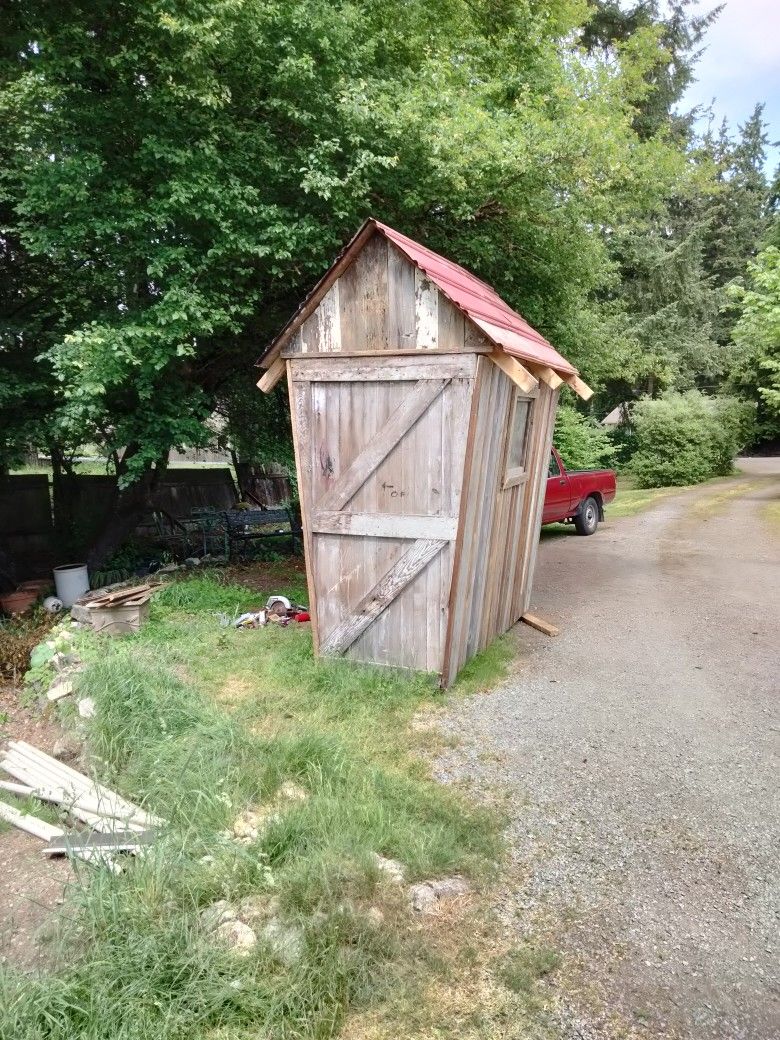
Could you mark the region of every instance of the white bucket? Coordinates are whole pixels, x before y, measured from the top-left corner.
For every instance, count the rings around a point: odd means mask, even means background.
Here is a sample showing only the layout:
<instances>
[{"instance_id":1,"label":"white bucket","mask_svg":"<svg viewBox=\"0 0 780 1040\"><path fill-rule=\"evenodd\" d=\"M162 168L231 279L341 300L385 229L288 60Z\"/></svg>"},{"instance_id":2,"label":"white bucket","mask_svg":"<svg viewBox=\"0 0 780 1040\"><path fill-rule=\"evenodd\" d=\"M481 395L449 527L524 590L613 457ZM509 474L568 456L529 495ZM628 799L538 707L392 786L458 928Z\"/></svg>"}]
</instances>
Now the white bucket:
<instances>
[{"instance_id":1,"label":"white bucket","mask_svg":"<svg viewBox=\"0 0 780 1040\"><path fill-rule=\"evenodd\" d=\"M65 608L69 608L83 595L89 590L89 584L88 569L86 565L68 565L53 568L54 577L57 597L62 603Z\"/></svg>"}]
</instances>

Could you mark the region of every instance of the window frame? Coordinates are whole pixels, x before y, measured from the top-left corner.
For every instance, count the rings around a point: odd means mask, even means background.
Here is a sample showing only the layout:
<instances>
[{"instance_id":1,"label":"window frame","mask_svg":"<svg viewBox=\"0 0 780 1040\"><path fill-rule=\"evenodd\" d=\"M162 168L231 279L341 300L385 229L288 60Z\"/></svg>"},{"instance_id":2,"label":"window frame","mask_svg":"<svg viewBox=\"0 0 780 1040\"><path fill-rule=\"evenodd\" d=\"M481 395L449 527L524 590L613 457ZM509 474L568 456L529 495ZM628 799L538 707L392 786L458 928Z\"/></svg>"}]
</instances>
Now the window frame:
<instances>
[{"instance_id":1,"label":"window frame","mask_svg":"<svg viewBox=\"0 0 780 1040\"><path fill-rule=\"evenodd\" d=\"M535 422L536 402L538 395L538 390L527 393L520 389L515 388L510 409L505 438L502 491L517 486L527 481L529 475L528 464L528 456L531 438ZM510 466L510 455L514 425L517 410L517 406L520 401L528 403L527 415L523 440L520 466Z\"/></svg>"}]
</instances>

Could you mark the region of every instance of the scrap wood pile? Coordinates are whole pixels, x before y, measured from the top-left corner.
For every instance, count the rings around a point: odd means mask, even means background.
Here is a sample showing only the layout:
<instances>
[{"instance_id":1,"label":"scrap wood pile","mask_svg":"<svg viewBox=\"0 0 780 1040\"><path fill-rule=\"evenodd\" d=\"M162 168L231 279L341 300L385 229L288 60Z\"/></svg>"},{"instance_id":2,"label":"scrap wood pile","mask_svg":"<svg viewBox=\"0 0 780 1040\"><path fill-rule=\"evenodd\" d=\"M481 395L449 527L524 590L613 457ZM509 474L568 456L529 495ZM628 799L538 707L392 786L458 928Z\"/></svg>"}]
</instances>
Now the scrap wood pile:
<instances>
[{"instance_id":1,"label":"scrap wood pile","mask_svg":"<svg viewBox=\"0 0 780 1040\"><path fill-rule=\"evenodd\" d=\"M149 603L153 591L150 585L144 584L95 594L91 593L79 600L77 605L86 612L82 617L91 624L94 631L109 635L120 635L138 632L142 624L149 617Z\"/></svg>"},{"instance_id":2,"label":"scrap wood pile","mask_svg":"<svg viewBox=\"0 0 780 1040\"><path fill-rule=\"evenodd\" d=\"M101 609L119 607L141 606L150 600L152 593L151 585L143 584L110 592L106 592L100 595L91 595L83 598L80 602L85 602L92 609L96 608Z\"/></svg>"},{"instance_id":3,"label":"scrap wood pile","mask_svg":"<svg viewBox=\"0 0 780 1040\"><path fill-rule=\"evenodd\" d=\"M47 842L43 855L67 855L86 860L104 862L113 870L120 869L112 854L120 852L136 853L153 838L154 832L164 821L24 741L10 741L0 757L0 766L14 781L0 780L0 790L25 798L33 797L58 806L64 816L79 824L87 824L87 829L63 828L0 801L0 818L26 832Z\"/></svg>"}]
</instances>

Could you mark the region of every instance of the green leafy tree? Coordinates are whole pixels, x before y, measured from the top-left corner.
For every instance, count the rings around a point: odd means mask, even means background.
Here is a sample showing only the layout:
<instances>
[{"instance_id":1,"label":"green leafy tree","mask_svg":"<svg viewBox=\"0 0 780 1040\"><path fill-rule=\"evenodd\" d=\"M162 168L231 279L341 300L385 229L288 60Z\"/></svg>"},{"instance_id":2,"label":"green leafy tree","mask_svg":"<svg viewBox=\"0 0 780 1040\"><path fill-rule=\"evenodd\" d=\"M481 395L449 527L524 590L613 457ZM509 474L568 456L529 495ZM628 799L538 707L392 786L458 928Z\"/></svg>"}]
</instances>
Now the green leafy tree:
<instances>
[{"instance_id":1,"label":"green leafy tree","mask_svg":"<svg viewBox=\"0 0 780 1040\"><path fill-rule=\"evenodd\" d=\"M697 484L712 477L729 474L732 470L734 457L752 439L754 406L732 398L710 398L693 389L685 393L668 392L657 399L646 398L636 403L632 410L632 420L638 447L630 465L641 487Z\"/></svg>"},{"instance_id":2,"label":"green leafy tree","mask_svg":"<svg viewBox=\"0 0 780 1040\"><path fill-rule=\"evenodd\" d=\"M110 523L93 544L91 563L111 555L147 508L173 446L202 444L212 436L204 421L218 406L243 452L253 412L258 432L275 428L274 411L248 406L256 373L251 364L362 218L372 212L475 269L587 371L604 357L623 372L623 353L643 379L643 341L607 290L617 273L608 228L634 227L687 177L686 157L662 126L641 119L661 89L670 43L651 23L615 43L617 58L580 47L587 8L575 0L497 4L491 0L407 0L402 11L376 0L154 0L124 7L101 0L54 5L45 0L10 0L0 43L0 111L4 126L0 202L23 311L5 303L17 382L4 408L32 399L45 409L47 435L64 459L71 444L98 443L113 460L120 484ZM42 433L16 426L5 450Z\"/></svg>"},{"instance_id":3,"label":"green leafy tree","mask_svg":"<svg viewBox=\"0 0 780 1040\"><path fill-rule=\"evenodd\" d=\"M616 453L607 430L596 423L592 418L584 416L570 405L564 403L559 405L556 417L554 433L554 443L568 469L580 469L597 468L611 465L614 461Z\"/></svg>"},{"instance_id":4,"label":"green leafy tree","mask_svg":"<svg viewBox=\"0 0 780 1040\"><path fill-rule=\"evenodd\" d=\"M768 246L749 267L749 288L734 286L732 294L739 311L739 318L734 329L734 338L742 352L731 374L732 385L742 396L758 401L758 437L768 441L780 438L780 247Z\"/></svg>"}]
</instances>

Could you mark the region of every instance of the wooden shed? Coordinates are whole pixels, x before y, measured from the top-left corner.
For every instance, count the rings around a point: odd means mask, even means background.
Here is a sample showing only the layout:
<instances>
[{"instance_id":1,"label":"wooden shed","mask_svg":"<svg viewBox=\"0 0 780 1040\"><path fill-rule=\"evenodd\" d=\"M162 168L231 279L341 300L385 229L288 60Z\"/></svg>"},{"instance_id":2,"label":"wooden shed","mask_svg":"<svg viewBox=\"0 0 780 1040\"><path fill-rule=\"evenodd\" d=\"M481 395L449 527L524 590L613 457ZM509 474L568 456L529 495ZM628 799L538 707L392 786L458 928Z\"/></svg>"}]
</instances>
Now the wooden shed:
<instances>
[{"instance_id":1,"label":"wooden shed","mask_svg":"<svg viewBox=\"0 0 780 1040\"><path fill-rule=\"evenodd\" d=\"M315 651L360 661L437 673L447 686L468 659L519 620L529 606L556 405L563 382L585 398L591 395L573 367L486 284L456 265L372 218L366 222L258 362L267 369L258 385L266 392L287 375L301 504Z\"/></svg>"}]
</instances>

